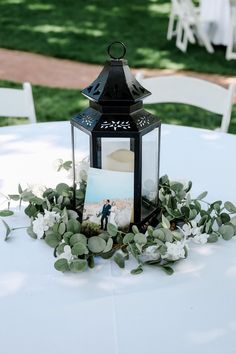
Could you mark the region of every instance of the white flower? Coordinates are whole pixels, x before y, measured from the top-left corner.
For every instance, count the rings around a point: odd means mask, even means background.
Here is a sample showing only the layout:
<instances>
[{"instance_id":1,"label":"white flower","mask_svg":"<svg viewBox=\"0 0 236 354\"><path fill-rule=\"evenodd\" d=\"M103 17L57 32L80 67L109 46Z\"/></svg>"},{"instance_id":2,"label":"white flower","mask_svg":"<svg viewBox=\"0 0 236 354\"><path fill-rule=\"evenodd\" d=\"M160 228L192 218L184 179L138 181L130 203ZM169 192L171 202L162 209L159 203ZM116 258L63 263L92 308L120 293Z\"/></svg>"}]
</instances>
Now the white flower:
<instances>
[{"instance_id":1,"label":"white flower","mask_svg":"<svg viewBox=\"0 0 236 354\"><path fill-rule=\"evenodd\" d=\"M155 260L159 259L160 255L158 251L158 246L153 245L148 247L144 250L143 255L145 259L145 261L148 261Z\"/></svg>"},{"instance_id":2,"label":"white flower","mask_svg":"<svg viewBox=\"0 0 236 354\"><path fill-rule=\"evenodd\" d=\"M193 237L193 241L198 244L202 244L202 245L207 243L207 242L209 235L205 233L201 234L200 234Z\"/></svg>"},{"instance_id":3,"label":"white flower","mask_svg":"<svg viewBox=\"0 0 236 354\"><path fill-rule=\"evenodd\" d=\"M182 232L186 238L190 236L194 236L199 235L201 234L201 230L197 225L195 221L192 221L192 226L189 224L184 224L182 228L179 228Z\"/></svg>"},{"instance_id":4,"label":"white flower","mask_svg":"<svg viewBox=\"0 0 236 354\"><path fill-rule=\"evenodd\" d=\"M181 258L185 258L185 249L184 251L185 242L177 241L173 243L167 242L166 243L167 251L165 255L162 255L162 258L165 259L167 259L166 258L170 260L175 261Z\"/></svg>"},{"instance_id":5,"label":"white flower","mask_svg":"<svg viewBox=\"0 0 236 354\"><path fill-rule=\"evenodd\" d=\"M57 222L60 220L60 216L57 212L53 211L51 211L51 212L45 209L44 212L44 220L45 224L49 227L51 227Z\"/></svg>"},{"instance_id":6,"label":"white flower","mask_svg":"<svg viewBox=\"0 0 236 354\"><path fill-rule=\"evenodd\" d=\"M36 218L33 222L33 231L39 238L43 237L45 230L46 232L49 228L49 227L46 223L44 219L44 216L40 213L39 213Z\"/></svg>"},{"instance_id":7,"label":"white flower","mask_svg":"<svg viewBox=\"0 0 236 354\"><path fill-rule=\"evenodd\" d=\"M67 244L64 248L64 252L58 256L58 259L62 259L60 258L67 259L69 261L71 261L73 258L73 256L71 252L71 247L68 245Z\"/></svg>"},{"instance_id":8,"label":"white flower","mask_svg":"<svg viewBox=\"0 0 236 354\"><path fill-rule=\"evenodd\" d=\"M44 215L40 213L37 216L33 222L33 230L36 235L40 238L43 237L45 231L46 231L51 227L57 222L60 220L60 215L57 213L53 211L51 212L47 210L44 210Z\"/></svg>"}]
</instances>

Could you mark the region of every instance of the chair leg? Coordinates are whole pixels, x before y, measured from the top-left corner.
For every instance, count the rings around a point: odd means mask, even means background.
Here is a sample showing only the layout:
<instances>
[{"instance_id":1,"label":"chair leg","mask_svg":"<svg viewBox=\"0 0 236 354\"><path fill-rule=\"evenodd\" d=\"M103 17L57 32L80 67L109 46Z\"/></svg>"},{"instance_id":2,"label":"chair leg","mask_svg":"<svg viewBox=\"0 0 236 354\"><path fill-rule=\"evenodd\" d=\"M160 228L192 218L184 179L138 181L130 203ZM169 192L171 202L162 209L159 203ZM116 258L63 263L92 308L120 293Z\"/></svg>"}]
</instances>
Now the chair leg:
<instances>
[{"instance_id":1,"label":"chair leg","mask_svg":"<svg viewBox=\"0 0 236 354\"><path fill-rule=\"evenodd\" d=\"M168 26L167 35L167 40L171 40L175 33L174 27L175 21L175 15L173 9L170 14Z\"/></svg>"},{"instance_id":2,"label":"chair leg","mask_svg":"<svg viewBox=\"0 0 236 354\"><path fill-rule=\"evenodd\" d=\"M177 25L177 30L176 45L181 51L185 53L187 50L188 41L188 37L186 33L183 25L181 20L179 18Z\"/></svg>"},{"instance_id":3,"label":"chair leg","mask_svg":"<svg viewBox=\"0 0 236 354\"><path fill-rule=\"evenodd\" d=\"M236 52L234 52L234 33L236 36L236 26L233 26L235 25L231 23L230 27L229 40L228 45L226 49L226 58L227 60L236 59Z\"/></svg>"},{"instance_id":4,"label":"chair leg","mask_svg":"<svg viewBox=\"0 0 236 354\"><path fill-rule=\"evenodd\" d=\"M207 35L203 29L202 29L200 24L198 23L197 22L196 29L196 34L200 43L201 43L205 46L206 50L210 53L214 53L214 49Z\"/></svg>"}]
</instances>

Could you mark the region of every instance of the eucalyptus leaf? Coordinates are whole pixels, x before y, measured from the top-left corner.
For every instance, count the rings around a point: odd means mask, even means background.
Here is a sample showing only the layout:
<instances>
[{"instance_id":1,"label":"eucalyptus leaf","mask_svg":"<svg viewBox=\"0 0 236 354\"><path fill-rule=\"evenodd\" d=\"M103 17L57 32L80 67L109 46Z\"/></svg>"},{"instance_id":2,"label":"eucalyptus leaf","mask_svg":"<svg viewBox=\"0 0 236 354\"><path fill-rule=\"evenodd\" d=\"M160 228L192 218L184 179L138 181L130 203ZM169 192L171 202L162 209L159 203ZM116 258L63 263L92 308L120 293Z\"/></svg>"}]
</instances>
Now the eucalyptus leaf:
<instances>
[{"instance_id":1,"label":"eucalyptus leaf","mask_svg":"<svg viewBox=\"0 0 236 354\"><path fill-rule=\"evenodd\" d=\"M107 227L107 231L109 234L110 235L113 237L117 235L118 230L116 226L114 224L108 223Z\"/></svg>"},{"instance_id":2,"label":"eucalyptus leaf","mask_svg":"<svg viewBox=\"0 0 236 354\"><path fill-rule=\"evenodd\" d=\"M23 190L20 184L18 184L18 190L19 194L22 194Z\"/></svg>"},{"instance_id":3,"label":"eucalyptus leaf","mask_svg":"<svg viewBox=\"0 0 236 354\"><path fill-rule=\"evenodd\" d=\"M79 256L86 254L90 253L89 252L87 248L84 244L85 243L79 242L78 242L73 246L71 251L72 255Z\"/></svg>"},{"instance_id":4,"label":"eucalyptus leaf","mask_svg":"<svg viewBox=\"0 0 236 354\"><path fill-rule=\"evenodd\" d=\"M10 210L1 210L0 213L0 217L6 217L10 216L14 214L14 212Z\"/></svg>"},{"instance_id":5,"label":"eucalyptus leaf","mask_svg":"<svg viewBox=\"0 0 236 354\"><path fill-rule=\"evenodd\" d=\"M78 217L78 213L76 211L72 210L68 209L70 210L67 210L67 212L69 219L77 219Z\"/></svg>"},{"instance_id":6,"label":"eucalyptus leaf","mask_svg":"<svg viewBox=\"0 0 236 354\"><path fill-rule=\"evenodd\" d=\"M8 195L9 198L15 201L18 201L20 198L20 196L16 194L12 195Z\"/></svg>"},{"instance_id":7,"label":"eucalyptus leaf","mask_svg":"<svg viewBox=\"0 0 236 354\"><path fill-rule=\"evenodd\" d=\"M162 223L163 227L169 229L170 227L170 223L168 219L163 215L165 214L162 214Z\"/></svg>"},{"instance_id":8,"label":"eucalyptus leaf","mask_svg":"<svg viewBox=\"0 0 236 354\"><path fill-rule=\"evenodd\" d=\"M79 233L81 229L81 225L79 221L75 219L70 219L67 224L67 231L70 231L74 233Z\"/></svg>"},{"instance_id":9,"label":"eucalyptus leaf","mask_svg":"<svg viewBox=\"0 0 236 354\"><path fill-rule=\"evenodd\" d=\"M3 220L2 221L2 222L4 225L6 229L5 239L3 240L7 241L11 232L11 229L7 223Z\"/></svg>"},{"instance_id":10,"label":"eucalyptus leaf","mask_svg":"<svg viewBox=\"0 0 236 354\"><path fill-rule=\"evenodd\" d=\"M63 183L61 183L57 185L56 188L56 192L60 195L67 196L70 189L70 188L67 184Z\"/></svg>"},{"instance_id":11,"label":"eucalyptus leaf","mask_svg":"<svg viewBox=\"0 0 236 354\"><path fill-rule=\"evenodd\" d=\"M139 230L137 226L135 225L133 225L132 228L133 233L135 234L139 233Z\"/></svg>"},{"instance_id":12,"label":"eucalyptus leaf","mask_svg":"<svg viewBox=\"0 0 236 354\"><path fill-rule=\"evenodd\" d=\"M112 237L107 233L104 232L104 233L99 234L99 237L103 238L105 241L108 241L109 237L110 238Z\"/></svg>"},{"instance_id":13,"label":"eucalyptus leaf","mask_svg":"<svg viewBox=\"0 0 236 354\"><path fill-rule=\"evenodd\" d=\"M168 229L163 229L163 232L165 236L165 241L168 242L173 242L173 237L172 232Z\"/></svg>"},{"instance_id":14,"label":"eucalyptus leaf","mask_svg":"<svg viewBox=\"0 0 236 354\"><path fill-rule=\"evenodd\" d=\"M208 237L207 241L208 243L212 243L217 242L219 238L217 234L215 233L211 233Z\"/></svg>"},{"instance_id":15,"label":"eucalyptus leaf","mask_svg":"<svg viewBox=\"0 0 236 354\"><path fill-rule=\"evenodd\" d=\"M198 195L196 199L198 200L202 200L207 196L208 192L206 191L204 192L199 195Z\"/></svg>"},{"instance_id":16,"label":"eucalyptus leaf","mask_svg":"<svg viewBox=\"0 0 236 354\"><path fill-rule=\"evenodd\" d=\"M71 271L74 272L80 272L85 271L88 265L88 264L87 260L83 259L76 259L71 262L69 266Z\"/></svg>"},{"instance_id":17,"label":"eucalyptus leaf","mask_svg":"<svg viewBox=\"0 0 236 354\"><path fill-rule=\"evenodd\" d=\"M63 236L63 238L65 242L65 243L69 245L70 241L70 239L73 234L72 232L65 232Z\"/></svg>"},{"instance_id":18,"label":"eucalyptus leaf","mask_svg":"<svg viewBox=\"0 0 236 354\"><path fill-rule=\"evenodd\" d=\"M125 266L125 262L124 258L121 254L117 252L114 257L114 260L116 263L120 268L124 268Z\"/></svg>"},{"instance_id":19,"label":"eucalyptus leaf","mask_svg":"<svg viewBox=\"0 0 236 354\"><path fill-rule=\"evenodd\" d=\"M63 222L61 223L60 224L58 230L58 231L62 236L64 234L66 230L66 226L64 222Z\"/></svg>"},{"instance_id":20,"label":"eucalyptus leaf","mask_svg":"<svg viewBox=\"0 0 236 354\"><path fill-rule=\"evenodd\" d=\"M29 201L31 201L32 198L35 198L35 195L30 191L23 191L23 193L21 195L22 200L26 202Z\"/></svg>"},{"instance_id":21,"label":"eucalyptus leaf","mask_svg":"<svg viewBox=\"0 0 236 354\"><path fill-rule=\"evenodd\" d=\"M187 186L185 190L186 194L187 193L191 190L192 186L192 181L189 181Z\"/></svg>"},{"instance_id":22,"label":"eucalyptus leaf","mask_svg":"<svg viewBox=\"0 0 236 354\"><path fill-rule=\"evenodd\" d=\"M106 246L104 250L103 249L103 253L107 253L108 252L112 249L113 243L113 239L111 238L109 238L106 244Z\"/></svg>"},{"instance_id":23,"label":"eucalyptus leaf","mask_svg":"<svg viewBox=\"0 0 236 354\"><path fill-rule=\"evenodd\" d=\"M134 235L134 242L140 245L142 245L146 244L147 240L147 238L144 234L140 233L138 233Z\"/></svg>"},{"instance_id":24,"label":"eucalyptus leaf","mask_svg":"<svg viewBox=\"0 0 236 354\"><path fill-rule=\"evenodd\" d=\"M37 215L38 211L37 209L34 205L30 203L25 209L24 211L27 216L31 217L35 217Z\"/></svg>"},{"instance_id":25,"label":"eucalyptus leaf","mask_svg":"<svg viewBox=\"0 0 236 354\"><path fill-rule=\"evenodd\" d=\"M33 228L31 225L30 227L28 227L26 231L27 231L28 235L34 239L37 239L37 234L34 233Z\"/></svg>"},{"instance_id":26,"label":"eucalyptus leaf","mask_svg":"<svg viewBox=\"0 0 236 354\"><path fill-rule=\"evenodd\" d=\"M232 213L236 213L236 206L232 203L228 201L224 203L224 206L226 210Z\"/></svg>"},{"instance_id":27,"label":"eucalyptus leaf","mask_svg":"<svg viewBox=\"0 0 236 354\"><path fill-rule=\"evenodd\" d=\"M175 272L174 271L173 268L167 265L163 265L165 266L161 266L161 268L166 274L171 275Z\"/></svg>"},{"instance_id":28,"label":"eucalyptus leaf","mask_svg":"<svg viewBox=\"0 0 236 354\"><path fill-rule=\"evenodd\" d=\"M64 272L69 271L69 265L67 259L61 258L62 259L58 259L54 264L55 269L58 271Z\"/></svg>"},{"instance_id":29,"label":"eucalyptus leaf","mask_svg":"<svg viewBox=\"0 0 236 354\"><path fill-rule=\"evenodd\" d=\"M219 229L220 234L221 234L223 239L226 240L231 240L234 235L234 230L233 226L229 225L222 225Z\"/></svg>"},{"instance_id":30,"label":"eucalyptus leaf","mask_svg":"<svg viewBox=\"0 0 236 354\"><path fill-rule=\"evenodd\" d=\"M94 260L94 256L92 255L90 255L87 260L88 262L89 269L90 267L91 269L94 268L95 264Z\"/></svg>"},{"instance_id":31,"label":"eucalyptus leaf","mask_svg":"<svg viewBox=\"0 0 236 354\"><path fill-rule=\"evenodd\" d=\"M54 248L57 247L60 241L59 237L58 239L59 234L54 232L51 232L47 233L45 237L45 241L49 246Z\"/></svg>"},{"instance_id":32,"label":"eucalyptus leaf","mask_svg":"<svg viewBox=\"0 0 236 354\"><path fill-rule=\"evenodd\" d=\"M157 238L162 241L165 241L165 234L163 230L164 230L163 228L161 229L155 229L153 232L153 237L156 238Z\"/></svg>"},{"instance_id":33,"label":"eucalyptus leaf","mask_svg":"<svg viewBox=\"0 0 236 354\"><path fill-rule=\"evenodd\" d=\"M71 236L69 241L71 246L72 246L79 242L83 243L86 247L87 243L87 237L84 235L79 233L75 233L77 234L74 234Z\"/></svg>"},{"instance_id":34,"label":"eucalyptus leaf","mask_svg":"<svg viewBox=\"0 0 236 354\"><path fill-rule=\"evenodd\" d=\"M131 270L130 273L134 275L137 275L143 272L143 270L142 265L140 265L136 268Z\"/></svg>"},{"instance_id":35,"label":"eucalyptus leaf","mask_svg":"<svg viewBox=\"0 0 236 354\"><path fill-rule=\"evenodd\" d=\"M226 213L221 213L220 216L222 223L224 224L228 222L230 222L230 216Z\"/></svg>"},{"instance_id":36,"label":"eucalyptus leaf","mask_svg":"<svg viewBox=\"0 0 236 354\"><path fill-rule=\"evenodd\" d=\"M134 234L133 233L129 233L125 235L123 239L123 243L126 244L128 244L134 240Z\"/></svg>"},{"instance_id":37,"label":"eucalyptus leaf","mask_svg":"<svg viewBox=\"0 0 236 354\"><path fill-rule=\"evenodd\" d=\"M88 247L91 252L95 253L99 253L104 251L106 247L106 243L104 239L103 239L98 236L94 236L88 239Z\"/></svg>"}]
</instances>

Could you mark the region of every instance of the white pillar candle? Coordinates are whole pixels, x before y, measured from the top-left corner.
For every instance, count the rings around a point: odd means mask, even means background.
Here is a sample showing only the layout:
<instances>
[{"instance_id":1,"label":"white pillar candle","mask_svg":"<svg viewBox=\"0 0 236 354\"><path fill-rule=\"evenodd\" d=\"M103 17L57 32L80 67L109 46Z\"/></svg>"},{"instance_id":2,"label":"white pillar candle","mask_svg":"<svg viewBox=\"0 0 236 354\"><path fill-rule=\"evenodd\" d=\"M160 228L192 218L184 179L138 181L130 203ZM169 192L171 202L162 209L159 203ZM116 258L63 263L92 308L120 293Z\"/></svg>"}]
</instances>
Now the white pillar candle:
<instances>
[{"instance_id":1,"label":"white pillar candle","mask_svg":"<svg viewBox=\"0 0 236 354\"><path fill-rule=\"evenodd\" d=\"M118 149L106 156L104 163L104 169L116 171L125 172L134 172L134 152L126 149Z\"/></svg>"}]
</instances>

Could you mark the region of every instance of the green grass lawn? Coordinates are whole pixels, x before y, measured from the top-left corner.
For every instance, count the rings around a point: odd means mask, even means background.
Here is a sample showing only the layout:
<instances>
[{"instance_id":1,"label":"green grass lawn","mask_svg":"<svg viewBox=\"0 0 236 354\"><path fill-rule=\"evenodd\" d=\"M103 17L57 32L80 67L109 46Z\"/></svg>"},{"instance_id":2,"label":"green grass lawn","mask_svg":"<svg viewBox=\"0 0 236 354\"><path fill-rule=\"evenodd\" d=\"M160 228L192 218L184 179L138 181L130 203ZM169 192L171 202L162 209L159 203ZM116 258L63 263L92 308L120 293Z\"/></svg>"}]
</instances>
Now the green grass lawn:
<instances>
[{"instance_id":1,"label":"green grass lawn","mask_svg":"<svg viewBox=\"0 0 236 354\"><path fill-rule=\"evenodd\" d=\"M190 45L186 55L176 48L174 40L169 42L166 39L167 26L170 7L170 0L91 0L87 1L83 0L0 0L0 47L29 51L62 58L66 58L85 62L98 63L103 63L106 58L106 47L112 40L121 40L127 45L128 49L127 57L132 67L142 67L193 70L203 72L226 74L232 75L236 73L236 61L225 61L225 47L218 47L213 55L207 53L206 50L197 45Z\"/></svg>"},{"instance_id":2,"label":"green grass lawn","mask_svg":"<svg viewBox=\"0 0 236 354\"><path fill-rule=\"evenodd\" d=\"M38 122L54 121L67 120L80 111L88 105L88 100L82 96L79 90L50 88L39 86L33 86L33 92L37 117ZM210 129L214 129L220 125L220 117L216 115L197 108L185 105L167 104L161 104L157 105L151 105L146 108L160 117L163 123L177 124ZM0 118L0 126L25 123L27 120L12 118ZM236 134L236 105L234 105L233 109L231 122L229 132ZM0 87L20 87L19 84L4 81L0 81Z\"/></svg>"}]
</instances>

